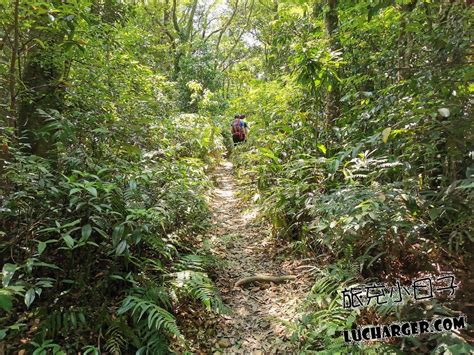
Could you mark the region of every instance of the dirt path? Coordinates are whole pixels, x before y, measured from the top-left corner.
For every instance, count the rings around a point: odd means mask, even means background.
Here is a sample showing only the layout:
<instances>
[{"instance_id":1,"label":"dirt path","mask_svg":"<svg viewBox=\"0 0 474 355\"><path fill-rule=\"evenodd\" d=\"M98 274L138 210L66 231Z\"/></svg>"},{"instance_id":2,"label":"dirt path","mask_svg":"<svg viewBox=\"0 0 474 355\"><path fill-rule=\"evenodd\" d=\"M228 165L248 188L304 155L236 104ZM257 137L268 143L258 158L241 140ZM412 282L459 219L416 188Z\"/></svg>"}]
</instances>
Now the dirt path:
<instances>
[{"instance_id":1,"label":"dirt path","mask_svg":"<svg viewBox=\"0 0 474 355\"><path fill-rule=\"evenodd\" d=\"M260 274L270 274L274 275L299 274L298 267L302 262L296 260L287 260L279 254L270 238L268 229L255 219L256 211L244 208L236 193L238 187L232 174L232 164L225 160L218 168L215 174L216 184L211 203L214 226L211 241L213 253L223 261L224 265L218 272L216 281L225 303L231 310L231 314L219 317L215 331L215 337L208 346L223 353L255 353L271 353L291 351L291 345L287 338L292 334L285 330L284 324L295 320L300 316L302 303L311 286L310 280L300 277L296 280L281 284L268 283L247 285L243 288L235 288L234 284L239 278Z\"/></svg>"}]
</instances>

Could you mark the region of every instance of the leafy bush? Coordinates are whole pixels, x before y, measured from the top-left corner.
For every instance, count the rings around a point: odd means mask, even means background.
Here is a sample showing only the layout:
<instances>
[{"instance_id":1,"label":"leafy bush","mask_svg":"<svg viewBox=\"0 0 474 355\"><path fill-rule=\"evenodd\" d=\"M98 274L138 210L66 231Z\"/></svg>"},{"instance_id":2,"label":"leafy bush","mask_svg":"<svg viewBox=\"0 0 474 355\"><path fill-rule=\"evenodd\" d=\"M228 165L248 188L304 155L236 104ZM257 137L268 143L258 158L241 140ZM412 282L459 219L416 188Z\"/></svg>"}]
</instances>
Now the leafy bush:
<instances>
[{"instance_id":1,"label":"leafy bush","mask_svg":"<svg viewBox=\"0 0 474 355\"><path fill-rule=\"evenodd\" d=\"M110 165L88 164L67 159L58 163L66 168L58 174L47 160L33 156L25 156L18 152L16 160L7 167L10 189L2 204L2 229L11 232L2 234L2 253L9 256L3 268L2 308L9 312L6 318L9 338L15 336L15 326L22 330L34 317L41 320L35 339L68 339L71 327L87 339L88 329L108 326L102 316L115 308L114 303L128 291L143 283L142 278L162 276L178 256L180 250L189 250L187 244L192 236L204 232L209 216L203 194L209 186L203 171L204 164L184 158L173 161L147 159L134 163L112 161ZM212 286L203 274L193 279L189 295L201 300L208 307L219 296L214 292L203 291ZM15 313L23 309L25 316L21 323L15 323ZM163 313L168 322L175 322L172 313ZM170 334L177 335L176 328L169 328ZM78 348L88 343L76 343Z\"/></svg>"},{"instance_id":2,"label":"leafy bush","mask_svg":"<svg viewBox=\"0 0 474 355\"><path fill-rule=\"evenodd\" d=\"M45 109L37 110L46 124L32 134L52 135L49 154L42 157L28 153L28 144L10 138L0 141L9 148L8 155L2 155L2 184L0 189L0 254L4 261L0 305L0 338L6 341L8 352L22 348L38 354L79 352L97 354L101 352L153 354L166 352L171 345L185 349L186 343L177 325L176 310L182 302L196 301L208 311L220 311L220 298L204 268L198 271L182 262L184 255L199 253L200 236L208 229L210 216L205 193L212 186L206 174L218 161L223 145L219 130L207 116L198 114L180 114L177 108L178 86L154 67L151 46L143 37L131 6L110 3L102 9L81 8L83 12L54 3L38 5L47 12L54 8L57 14L77 19L74 29L82 38L68 42L67 62L68 80L62 84L64 101L61 110ZM111 12L129 18L120 22L102 18L109 6L118 6ZM178 266L181 273L191 273L183 286L176 284Z\"/></svg>"},{"instance_id":3,"label":"leafy bush","mask_svg":"<svg viewBox=\"0 0 474 355\"><path fill-rule=\"evenodd\" d=\"M457 253L469 256L473 240L472 223L467 222L473 214L472 165L471 146L473 141L470 96L473 87L465 79L473 75L468 67L466 34L469 10L462 5L440 6L429 3L406 5L383 3L376 5L363 2L356 4L338 2L332 10L327 6L286 5L278 9L280 17L271 23L272 31L261 30L261 35L271 46L265 53L279 53L280 59L269 58L260 66L264 79L251 84L240 97L231 101L230 111L250 112L254 121L251 144L238 150L234 156L248 196L258 203L262 214L271 224L274 236L292 241L296 250L313 255L322 255L330 268L341 263L356 264L352 278L373 277L379 279L409 277L428 271L434 272L432 261ZM310 295L310 303L316 297L328 297L327 303L310 308L295 337L304 336L302 347L306 350L327 350L342 351L343 345L334 330L352 325L345 323L347 316L335 296L346 280L339 277L348 274L340 267L316 282L318 296ZM338 16L334 33L329 31L328 25L334 10ZM439 336L437 346L430 342L430 349L441 349L443 341ZM271 64L280 65L281 72L272 70ZM432 28L437 28L438 34L432 35Z\"/></svg>"}]
</instances>

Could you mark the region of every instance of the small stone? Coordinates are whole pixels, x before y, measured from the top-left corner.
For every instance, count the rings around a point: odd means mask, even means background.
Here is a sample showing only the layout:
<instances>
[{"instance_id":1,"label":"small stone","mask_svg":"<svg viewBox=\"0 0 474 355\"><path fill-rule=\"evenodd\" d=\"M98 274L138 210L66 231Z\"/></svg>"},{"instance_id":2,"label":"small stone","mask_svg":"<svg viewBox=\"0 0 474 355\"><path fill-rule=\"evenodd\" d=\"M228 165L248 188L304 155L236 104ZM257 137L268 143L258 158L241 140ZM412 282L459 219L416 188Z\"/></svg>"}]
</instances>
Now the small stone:
<instances>
[{"instance_id":1,"label":"small stone","mask_svg":"<svg viewBox=\"0 0 474 355\"><path fill-rule=\"evenodd\" d=\"M440 108L439 110L438 108L438 112L442 117L446 118L450 116L450 110L447 108Z\"/></svg>"},{"instance_id":2,"label":"small stone","mask_svg":"<svg viewBox=\"0 0 474 355\"><path fill-rule=\"evenodd\" d=\"M216 331L214 328L208 328L205 332L206 336L211 336L215 335Z\"/></svg>"},{"instance_id":3,"label":"small stone","mask_svg":"<svg viewBox=\"0 0 474 355\"><path fill-rule=\"evenodd\" d=\"M222 338L218 340L218 346L221 348L227 348L231 346L231 342L228 340L230 339Z\"/></svg>"}]
</instances>

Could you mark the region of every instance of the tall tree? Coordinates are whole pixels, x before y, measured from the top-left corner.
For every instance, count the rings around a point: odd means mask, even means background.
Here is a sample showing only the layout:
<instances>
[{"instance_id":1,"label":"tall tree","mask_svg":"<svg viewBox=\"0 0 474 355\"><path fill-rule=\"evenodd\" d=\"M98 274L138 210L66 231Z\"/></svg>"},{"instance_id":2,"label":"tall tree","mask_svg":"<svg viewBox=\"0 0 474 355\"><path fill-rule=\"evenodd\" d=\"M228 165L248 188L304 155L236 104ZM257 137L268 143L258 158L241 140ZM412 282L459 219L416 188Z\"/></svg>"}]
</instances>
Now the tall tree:
<instances>
[{"instance_id":1,"label":"tall tree","mask_svg":"<svg viewBox=\"0 0 474 355\"><path fill-rule=\"evenodd\" d=\"M340 48L337 32L339 24L337 9L337 0L328 0L328 9L325 15L325 25L331 51L334 55ZM340 89L337 78L334 79L331 86L327 93L326 102L326 120L328 124L336 119L340 114Z\"/></svg>"},{"instance_id":2,"label":"tall tree","mask_svg":"<svg viewBox=\"0 0 474 355\"><path fill-rule=\"evenodd\" d=\"M29 145L28 152L45 157L51 154L54 143L54 131L48 128L48 119L60 112L63 106L64 88L61 81L64 67L64 56L59 46L64 40L65 33L62 28L56 28L53 24L59 11L52 11L55 6L60 6L62 1L53 1L47 6L41 7L39 14L33 17L34 21L30 31L28 40L30 44L26 46L24 65L21 77L23 89L20 94L18 106L18 127L21 140ZM27 11L33 15L38 9L31 6Z\"/></svg>"}]
</instances>

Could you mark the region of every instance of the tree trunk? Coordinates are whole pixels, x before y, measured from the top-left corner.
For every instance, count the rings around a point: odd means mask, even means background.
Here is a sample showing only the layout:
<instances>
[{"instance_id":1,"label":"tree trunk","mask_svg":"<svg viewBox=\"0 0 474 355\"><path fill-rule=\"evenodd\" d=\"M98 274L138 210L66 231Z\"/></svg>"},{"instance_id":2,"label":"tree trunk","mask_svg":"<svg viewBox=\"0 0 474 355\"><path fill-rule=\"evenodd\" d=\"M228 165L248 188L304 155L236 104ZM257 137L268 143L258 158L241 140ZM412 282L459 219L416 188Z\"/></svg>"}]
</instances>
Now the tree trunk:
<instances>
[{"instance_id":1,"label":"tree trunk","mask_svg":"<svg viewBox=\"0 0 474 355\"><path fill-rule=\"evenodd\" d=\"M17 79L16 74L16 67L19 45L19 25L18 21L19 15L19 0L14 0L14 32L13 45L11 51L10 65L9 72L9 86L10 98L9 113L10 117L8 122L10 127L15 127L16 123L16 83Z\"/></svg>"},{"instance_id":2,"label":"tree trunk","mask_svg":"<svg viewBox=\"0 0 474 355\"><path fill-rule=\"evenodd\" d=\"M18 103L18 128L21 141L30 145L26 150L33 154L45 157L51 157L54 144L54 130L46 130L48 115L62 109L64 93L59 84L62 73L63 66L61 53L58 53L57 46L63 39L63 35L60 31L56 32L50 32L43 30L39 30L34 34L36 38L41 39L45 46L36 45L26 54L25 66L21 78L24 90L21 93Z\"/></svg>"},{"instance_id":3,"label":"tree trunk","mask_svg":"<svg viewBox=\"0 0 474 355\"><path fill-rule=\"evenodd\" d=\"M337 0L328 0L328 4L329 8L325 15L325 24L331 50L335 51L339 49L339 42L336 33L338 26ZM335 78L332 83L331 88L328 92L326 98L326 122L328 126L340 115L340 91L339 84Z\"/></svg>"},{"instance_id":4,"label":"tree trunk","mask_svg":"<svg viewBox=\"0 0 474 355\"><path fill-rule=\"evenodd\" d=\"M10 99L7 114L7 118L4 123L6 127L11 127L15 128L17 123L16 120L16 85L17 81L16 68L19 46L19 0L14 0L13 3L14 8L13 17L13 37L8 77L8 88ZM0 140L0 178L3 174L4 168L4 162L8 159L9 155L8 139L4 138ZM4 125L1 121L0 124Z\"/></svg>"},{"instance_id":5,"label":"tree trunk","mask_svg":"<svg viewBox=\"0 0 474 355\"><path fill-rule=\"evenodd\" d=\"M417 4L417 0L414 0L409 3L402 5L401 8L400 31L398 41L398 64L397 81L401 81L405 79L406 71L409 66L411 59L413 44L413 35L411 32L407 32L407 28L409 21L407 17L411 11L413 11Z\"/></svg>"}]
</instances>

